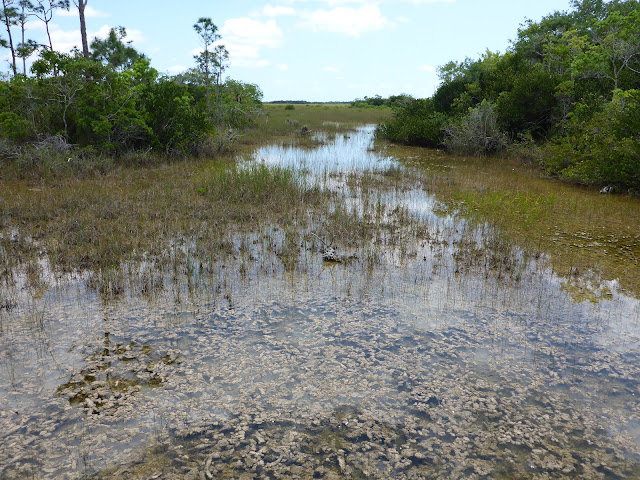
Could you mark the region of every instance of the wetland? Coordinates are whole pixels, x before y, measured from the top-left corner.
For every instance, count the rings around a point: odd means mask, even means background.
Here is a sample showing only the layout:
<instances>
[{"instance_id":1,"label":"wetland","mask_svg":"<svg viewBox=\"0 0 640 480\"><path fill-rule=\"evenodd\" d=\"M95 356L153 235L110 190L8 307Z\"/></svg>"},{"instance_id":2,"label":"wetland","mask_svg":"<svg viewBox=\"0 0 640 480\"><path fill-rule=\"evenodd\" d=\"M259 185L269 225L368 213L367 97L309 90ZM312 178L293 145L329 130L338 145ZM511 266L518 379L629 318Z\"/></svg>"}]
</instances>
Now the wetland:
<instances>
[{"instance_id":1,"label":"wetland","mask_svg":"<svg viewBox=\"0 0 640 480\"><path fill-rule=\"evenodd\" d=\"M634 478L640 476L640 200L630 195L605 195L545 178L534 168L510 159L456 157L435 150L393 145L376 140L374 124L347 124L344 112L325 111L317 123L293 120L267 144L246 143L237 158L221 161L180 161L155 167L122 168L100 175L3 182L0 208L0 478L469 478ZM328 245L340 254L337 263L322 260Z\"/></svg>"}]
</instances>

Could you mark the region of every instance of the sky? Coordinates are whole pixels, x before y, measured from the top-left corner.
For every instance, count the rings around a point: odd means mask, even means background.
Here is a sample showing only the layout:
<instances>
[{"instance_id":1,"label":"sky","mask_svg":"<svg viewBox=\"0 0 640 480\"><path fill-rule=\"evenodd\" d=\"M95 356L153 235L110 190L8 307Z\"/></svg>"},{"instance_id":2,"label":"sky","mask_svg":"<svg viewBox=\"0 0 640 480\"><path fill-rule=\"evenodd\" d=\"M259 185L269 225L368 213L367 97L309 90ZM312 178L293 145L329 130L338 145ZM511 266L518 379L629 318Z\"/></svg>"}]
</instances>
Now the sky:
<instances>
[{"instance_id":1,"label":"sky","mask_svg":"<svg viewBox=\"0 0 640 480\"><path fill-rule=\"evenodd\" d=\"M230 53L229 66L224 75L240 81L257 84L263 92L265 100L349 101L375 95L386 96L403 93L419 98L431 97L439 83L437 68L452 60L476 59L487 50L504 53L517 36L518 27L527 19L536 21L553 11L569 9L569 0L257 0L180 0L88 0L86 15L88 38L105 37L111 27L124 26L134 48L150 57L152 66L164 74L175 74L196 66L193 57L202 47L192 25L201 17L210 17L217 26L221 41ZM54 50L68 51L81 44L77 10L73 5L70 12L57 10L51 25ZM46 38L43 24L34 18L28 25L27 36L44 43ZM9 72L8 50L2 50L2 71Z\"/></svg>"}]
</instances>

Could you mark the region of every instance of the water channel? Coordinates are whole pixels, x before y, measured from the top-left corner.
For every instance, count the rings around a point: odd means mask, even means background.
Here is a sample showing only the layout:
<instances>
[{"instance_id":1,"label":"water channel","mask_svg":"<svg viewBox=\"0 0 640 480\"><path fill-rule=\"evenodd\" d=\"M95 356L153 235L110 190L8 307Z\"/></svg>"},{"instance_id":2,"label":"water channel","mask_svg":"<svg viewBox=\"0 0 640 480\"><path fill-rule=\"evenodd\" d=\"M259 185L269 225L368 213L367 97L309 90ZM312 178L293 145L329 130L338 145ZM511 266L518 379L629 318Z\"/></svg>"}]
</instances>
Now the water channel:
<instances>
[{"instance_id":1,"label":"water channel","mask_svg":"<svg viewBox=\"0 0 640 480\"><path fill-rule=\"evenodd\" d=\"M365 213L368 205L383 202L388 213L401 210L412 226L398 247L382 242L373 262L362 253L344 263L326 263L315 249L300 249L308 269L288 271L275 267L267 274L259 267L218 264L214 275L222 289L173 285L151 298L130 295L108 303L90 288L82 274L51 285L38 296L29 296L18 282L12 295L16 304L0 306L0 478L310 478L640 478L640 301L620 289L615 279L605 279L606 295L581 301L566 288L567 279L553 273L543 257L533 258L514 246L487 256L485 235L498 235L442 209L438 199L417 182L386 189L385 180L403 174L398 160L374 148L372 126L350 132L320 139L318 147L302 149L275 145L258 149L250 161L299 169L344 196L344 203ZM363 174L376 181L368 192L375 201L365 202L352 182Z\"/></svg>"}]
</instances>

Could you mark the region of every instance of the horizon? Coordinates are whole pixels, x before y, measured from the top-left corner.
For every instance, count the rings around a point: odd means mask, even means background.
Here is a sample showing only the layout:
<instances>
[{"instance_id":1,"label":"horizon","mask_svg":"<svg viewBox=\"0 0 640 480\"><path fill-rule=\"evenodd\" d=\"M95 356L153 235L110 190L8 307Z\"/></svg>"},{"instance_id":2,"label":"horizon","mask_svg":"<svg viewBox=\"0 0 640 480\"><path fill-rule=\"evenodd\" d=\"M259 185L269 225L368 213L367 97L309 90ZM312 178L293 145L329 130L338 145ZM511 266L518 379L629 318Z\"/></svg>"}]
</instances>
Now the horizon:
<instances>
[{"instance_id":1,"label":"horizon","mask_svg":"<svg viewBox=\"0 0 640 480\"><path fill-rule=\"evenodd\" d=\"M90 0L87 6L87 26L89 43L94 37L105 38L110 28L124 26L133 47L150 58L152 66L162 73L175 75L195 66L193 57L201 48L192 27L199 17L210 17L217 26L230 55L230 65L224 76L260 86L265 104L291 97L317 103L335 102L348 103L358 98L407 94L417 98L431 97L439 83L437 69L448 62L479 58L485 51L504 53L517 35L518 28L528 19L536 21L555 11L569 10L569 1L543 0L539 2L497 0L486 4L465 0L274 0L262 2L242 0L208 8L192 0L184 0L176 10L169 1L145 2ZM67 12L56 11L51 25L54 49L66 52L81 44L76 7ZM41 22L32 19L27 26L27 37L43 42L47 35ZM3 49L3 68L8 73L9 49Z\"/></svg>"}]
</instances>

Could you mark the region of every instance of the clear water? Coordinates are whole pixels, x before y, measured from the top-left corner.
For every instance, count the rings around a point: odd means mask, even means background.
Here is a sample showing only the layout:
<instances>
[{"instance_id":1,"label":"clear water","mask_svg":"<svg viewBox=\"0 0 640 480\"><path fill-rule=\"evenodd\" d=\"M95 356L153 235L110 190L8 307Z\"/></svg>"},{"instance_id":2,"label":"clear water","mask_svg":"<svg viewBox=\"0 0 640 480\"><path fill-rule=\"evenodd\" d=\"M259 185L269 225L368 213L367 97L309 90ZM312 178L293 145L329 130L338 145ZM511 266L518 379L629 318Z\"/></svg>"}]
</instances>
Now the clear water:
<instances>
[{"instance_id":1,"label":"clear water","mask_svg":"<svg viewBox=\"0 0 640 480\"><path fill-rule=\"evenodd\" d=\"M528 259L517 249L510 251L520 275L500 275L471 261L467 249L481 245L484 231L455 216L439 213L437 200L416 184L403 189L383 189L374 194L391 210L402 207L424 233L421 240L405 242L405 252L385 248L374 265L361 260L342 264L324 264L317 252L302 252L309 269L291 272L274 267L270 274L255 265L243 273L235 265L218 266L208 282L172 285L150 299L133 295L106 303L78 278L55 284L37 298L29 297L18 282L11 293L16 307L0 309L0 478L78 478L142 460L140 479L154 470L180 476L199 469L223 478L248 473L257 476L322 476L332 472L343 476L485 478L632 478L640 472L640 302L619 291L614 280L606 284L607 295L594 301L576 301L566 279L553 275L541 260ZM364 204L345 177L400 168L395 159L375 152L371 127L364 127L311 150L271 146L257 150L254 161L294 167L328 179L327 187L343 192L353 205ZM220 447L222 441L234 442L236 454ZM262 464L248 462L250 455L264 455ZM173 452L189 452L189 462Z\"/></svg>"}]
</instances>

